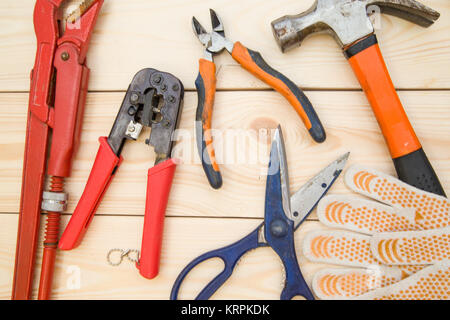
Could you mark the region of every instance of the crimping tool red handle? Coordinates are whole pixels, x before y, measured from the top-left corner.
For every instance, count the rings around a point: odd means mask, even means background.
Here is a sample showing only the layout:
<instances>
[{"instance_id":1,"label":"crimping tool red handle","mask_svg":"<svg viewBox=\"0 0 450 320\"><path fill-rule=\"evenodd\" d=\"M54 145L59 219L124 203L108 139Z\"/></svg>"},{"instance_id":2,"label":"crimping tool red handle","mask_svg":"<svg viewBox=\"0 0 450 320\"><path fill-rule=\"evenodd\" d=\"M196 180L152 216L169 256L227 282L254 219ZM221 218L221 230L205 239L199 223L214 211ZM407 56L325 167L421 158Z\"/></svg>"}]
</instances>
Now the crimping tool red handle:
<instances>
[{"instance_id":1,"label":"crimping tool red handle","mask_svg":"<svg viewBox=\"0 0 450 320\"><path fill-rule=\"evenodd\" d=\"M140 260L137 266L142 276L149 279L155 278L159 271L159 265L163 234L165 213L176 167L177 161L173 159L169 159L153 167L148 170L147 191L145 214ZM103 197L123 159L122 156L118 157L113 151L107 141L107 137L100 137L100 146L83 194L59 242L59 248L63 250L71 250L77 247L81 242Z\"/></svg>"},{"instance_id":2,"label":"crimping tool red handle","mask_svg":"<svg viewBox=\"0 0 450 320\"><path fill-rule=\"evenodd\" d=\"M107 137L99 137L100 146L90 174L84 191L70 220L59 242L58 247L63 250L70 250L76 248L80 243L102 199L123 159L122 156L118 157L113 151L107 141Z\"/></svg>"},{"instance_id":3,"label":"crimping tool red handle","mask_svg":"<svg viewBox=\"0 0 450 320\"><path fill-rule=\"evenodd\" d=\"M177 161L173 159L169 159L148 170L147 191L145 214L140 259L137 265L141 275L148 279L153 279L158 275L159 271L163 234L165 213L176 167Z\"/></svg>"}]
</instances>

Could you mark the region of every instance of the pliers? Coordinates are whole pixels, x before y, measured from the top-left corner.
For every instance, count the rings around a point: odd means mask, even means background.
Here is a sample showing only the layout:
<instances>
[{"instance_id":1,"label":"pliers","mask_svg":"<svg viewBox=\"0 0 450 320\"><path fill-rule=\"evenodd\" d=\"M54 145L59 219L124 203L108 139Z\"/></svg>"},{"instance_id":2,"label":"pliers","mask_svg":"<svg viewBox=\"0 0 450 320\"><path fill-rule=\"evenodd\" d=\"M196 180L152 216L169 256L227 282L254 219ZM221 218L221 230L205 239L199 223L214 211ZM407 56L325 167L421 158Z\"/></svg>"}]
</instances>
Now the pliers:
<instances>
[{"instance_id":1,"label":"pliers","mask_svg":"<svg viewBox=\"0 0 450 320\"><path fill-rule=\"evenodd\" d=\"M176 166L177 160L171 158L173 143L173 135L178 125L182 109L182 103L184 95L184 89L181 81L174 76L154 69L143 69L135 75L129 87L110 133L108 137L99 137L100 147L82 196L59 242L59 248L63 250L70 250L76 248L80 243L106 191L123 159L121 155L126 140L137 140L144 126L151 128L150 138L146 140L146 144L153 146L156 154L155 166L148 170L147 193L143 234L140 260L137 266L142 276L149 279L156 277L158 272L165 212Z\"/></svg>"},{"instance_id":2,"label":"pliers","mask_svg":"<svg viewBox=\"0 0 450 320\"><path fill-rule=\"evenodd\" d=\"M325 131L311 103L302 91L290 80L285 76L272 68L264 61L260 53L248 49L239 42L231 42L226 38L222 21L214 10L210 9L210 13L213 29L210 34L205 30L195 17L192 18L193 29L198 38L205 48L205 56L199 62L199 74L195 82L198 95L198 105L196 115L196 139L199 153L205 173L212 187L218 190L222 185L222 179L219 167L216 160L211 131L212 116L216 87L216 67L213 60L214 55L221 53L225 49L230 53L234 59L245 69L283 95L294 108L301 118L313 139L319 143L325 141L326 137Z\"/></svg>"},{"instance_id":3,"label":"pliers","mask_svg":"<svg viewBox=\"0 0 450 320\"><path fill-rule=\"evenodd\" d=\"M279 297L283 300L289 300L298 295L312 301L314 297L304 279L297 260L294 239L294 232L305 220L315 207L321 198L328 192L343 170L349 156L348 153L342 156L325 168L301 188L291 197L289 187L289 177L283 135L279 126L272 143L266 187L265 210L264 222L248 235L240 240L226 247L208 252L195 259L184 268L176 279L172 289L170 298L174 300L178 299L180 289L183 282L191 271L199 265L208 260L218 258L224 262L224 270L204 287L195 299L204 300L208 299L231 277L240 258L248 252L261 247L270 247L278 256L283 264L285 273L285 285Z\"/></svg>"}]
</instances>

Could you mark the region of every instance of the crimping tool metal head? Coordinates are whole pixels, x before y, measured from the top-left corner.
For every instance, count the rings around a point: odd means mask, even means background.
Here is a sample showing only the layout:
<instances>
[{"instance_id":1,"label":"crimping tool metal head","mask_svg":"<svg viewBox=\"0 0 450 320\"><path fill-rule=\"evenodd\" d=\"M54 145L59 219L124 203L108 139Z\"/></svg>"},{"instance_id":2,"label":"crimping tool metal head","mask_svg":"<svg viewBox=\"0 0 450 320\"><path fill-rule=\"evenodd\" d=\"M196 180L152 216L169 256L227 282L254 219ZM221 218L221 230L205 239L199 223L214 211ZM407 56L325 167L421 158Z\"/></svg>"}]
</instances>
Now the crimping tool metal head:
<instances>
[{"instance_id":1,"label":"crimping tool metal head","mask_svg":"<svg viewBox=\"0 0 450 320\"><path fill-rule=\"evenodd\" d=\"M180 80L170 74L153 69L144 69L137 73L133 79L127 91L127 92L108 138L108 142L111 148L118 157L126 140L136 140L144 127L151 127L150 137L145 142L153 147L157 156L155 164L158 164L170 158L173 144L172 137L174 132L177 127L182 108L182 102L184 95L184 88Z\"/></svg>"}]
</instances>

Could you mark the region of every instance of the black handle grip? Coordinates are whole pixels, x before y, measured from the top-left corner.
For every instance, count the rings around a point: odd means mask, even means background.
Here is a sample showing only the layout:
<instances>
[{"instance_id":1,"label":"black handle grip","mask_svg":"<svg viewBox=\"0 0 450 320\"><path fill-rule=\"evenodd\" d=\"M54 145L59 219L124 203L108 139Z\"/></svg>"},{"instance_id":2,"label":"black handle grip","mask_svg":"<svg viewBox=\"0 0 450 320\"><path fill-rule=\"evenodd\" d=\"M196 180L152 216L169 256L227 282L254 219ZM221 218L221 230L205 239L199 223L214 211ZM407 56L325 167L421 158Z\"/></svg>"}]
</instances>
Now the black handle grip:
<instances>
[{"instance_id":1,"label":"black handle grip","mask_svg":"<svg viewBox=\"0 0 450 320\"><path fill-rule=\"evenodd\" d=\"M419 150L404 156L394 159L393 160L399 179L409 184L422 190L446 197L444 190L423 149L419 149Z\"/></svg>"}]
</instances>

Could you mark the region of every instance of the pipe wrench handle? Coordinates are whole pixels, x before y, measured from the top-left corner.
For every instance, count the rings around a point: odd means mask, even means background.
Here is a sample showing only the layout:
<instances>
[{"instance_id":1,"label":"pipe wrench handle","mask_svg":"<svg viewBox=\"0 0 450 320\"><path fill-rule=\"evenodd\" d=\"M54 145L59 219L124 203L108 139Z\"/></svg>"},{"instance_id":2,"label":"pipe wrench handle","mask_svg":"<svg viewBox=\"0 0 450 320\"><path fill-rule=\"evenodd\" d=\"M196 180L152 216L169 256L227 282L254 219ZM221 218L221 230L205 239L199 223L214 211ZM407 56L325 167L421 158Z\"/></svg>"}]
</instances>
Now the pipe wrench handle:
<instances>
[{"instance_id":1,"label":"pipe wrench handle","mask_svg":"<svg viewBox=\"0 0 450 320\"><path fill-rule=\"evenodd\" d=\"M375 35L372 35L347 48L344 52L360 83L369 101L388 146L389 150L394 161L399 178L405 182L426 191L441 195L445 194L437 176L424 152L404 109L389 74Z\"/></svg>"},{"instance_id":2,"label":"pipe wrench handle","mask_svg":"<svg viewBox=\"0 0 450 320\"><path fill-rule=\"evenodd\" d=\"M58 247L63 250L71 250L75 248L80 244L85 233L106 191L123 159L115 154L109 145L106 137L99 137L100 146L93 166L84 191L72 216L59 242Z\"/></svg>"},{"instance_id":3,"label":"pipe wrench handle","mask_svg":"<svg viewBox=\"0 0 450 320\"><path fill-rule=\"evenodd\" d=\"M141 251L139 262L137 266L141 275L148 279L153 279L158 275L159 269L163 235L165 214L173 179L177 163L174 159L169 159L148 170L147 192L145 213Z\"/></svg>"}]
</instances>

